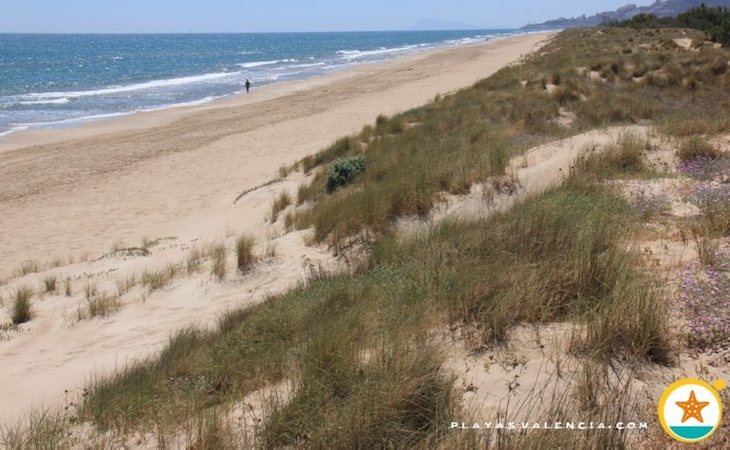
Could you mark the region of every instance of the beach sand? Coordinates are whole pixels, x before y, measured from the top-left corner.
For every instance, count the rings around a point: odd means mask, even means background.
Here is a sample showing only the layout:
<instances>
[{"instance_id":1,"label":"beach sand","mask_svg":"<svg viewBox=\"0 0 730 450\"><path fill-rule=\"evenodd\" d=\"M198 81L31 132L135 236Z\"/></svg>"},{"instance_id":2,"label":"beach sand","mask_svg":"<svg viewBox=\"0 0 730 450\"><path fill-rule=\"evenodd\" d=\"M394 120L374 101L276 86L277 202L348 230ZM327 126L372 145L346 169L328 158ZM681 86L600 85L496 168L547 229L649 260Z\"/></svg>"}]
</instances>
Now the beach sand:
<instances>
[{"instance_id":1,"label":"beach sand","mask_svg":"<svg viewBox=\"0 0 730 450\"><path fill-rule=\"evenodd\" d=\"M246 214L229 208L237 193L275 177L279 167L321 149L340 136L357 131L380 114L391 114L424 104L436 95L470 85L532 50L546 35L534 34L465 47L426 53L381 64L364 65L329 76L267 87L250 94L199 107L145 113L71 129L27 132L9 136L0 146L0 235L4 236L0 254L0 277L27 260L49 261L57 257L103 252L119 241L138 242L143 236L207 236L219 232Z\"/></svg>"},{"instance_id":2,"label":"beach sand","mask_svg":"<svg viewBox=\"0 0 730 450\"><path fill-rule=\"evenodd\" d=\"M278 169L326 146L342 135L354 133L381 114L392 114L425 104L435 96L468 86L538 48L550 34L531 34L452 49L425 52L384 63L361 65L328 76L274 85L206 105L143 113L67 129L21 132L6 137L0 144L0 279L8 277L26 260L37 260L44 266L58 257L66 261L56 268L10 281L0 292L6 298L0 321L5 323L9 296L21 285L37 286L49 274L74 277L74 292L71 299L50 295L35 301L36 318L0 346L0 421L13 422L33 408L53 406L64 400L64 390L76 391L93 371L103 373L159 348L173 331L192 322L210 324L223 309L262 300L267 293L282 292L302 279L308 267L336 263L326 248L307 247L302 232L282 234L266 220L272 200L284 189L294 194L305 174L293 174L284 182L258 190L234 205L238 193L278 177ZM109 319L76 321L73 316L83 302L83 283L94 282L101 289L114 290L114 280L183 259L194 243L223 242L242 232L276 243L277 256L248 275L223 283L211 283L209 274L187 278L151 299L139 292L140 301L123 300L124 308ZM99 258L116 246L139 246L143 239L163 239L151 257L144 260L118 257Z\"/></svg>"}]
</instances>

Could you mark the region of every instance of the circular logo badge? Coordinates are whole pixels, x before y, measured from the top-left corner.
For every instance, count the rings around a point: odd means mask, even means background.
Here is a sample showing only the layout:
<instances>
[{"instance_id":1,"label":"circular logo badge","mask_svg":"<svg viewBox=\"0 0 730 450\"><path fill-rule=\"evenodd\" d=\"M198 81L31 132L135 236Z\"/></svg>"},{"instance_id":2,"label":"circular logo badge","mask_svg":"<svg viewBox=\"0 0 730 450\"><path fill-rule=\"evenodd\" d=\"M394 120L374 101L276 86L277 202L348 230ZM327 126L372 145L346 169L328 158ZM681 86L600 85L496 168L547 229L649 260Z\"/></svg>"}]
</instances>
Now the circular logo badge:
<instances>
[{"instance_id":1,"label":"circular logo badge","mask_svg":"<svg viewBox=\"0 0 730 450\"><path fill-rule=\"evenodd\" d=\"M725 386L720 380L713 386L701 380L695 379L684 379L674 383L665 390L660 399L658 409L659 420L666 433L679 442L688 443L696 443L708 439L720 426L722 418L722 402L718 392Z\"/></svg>"}]
</instances>

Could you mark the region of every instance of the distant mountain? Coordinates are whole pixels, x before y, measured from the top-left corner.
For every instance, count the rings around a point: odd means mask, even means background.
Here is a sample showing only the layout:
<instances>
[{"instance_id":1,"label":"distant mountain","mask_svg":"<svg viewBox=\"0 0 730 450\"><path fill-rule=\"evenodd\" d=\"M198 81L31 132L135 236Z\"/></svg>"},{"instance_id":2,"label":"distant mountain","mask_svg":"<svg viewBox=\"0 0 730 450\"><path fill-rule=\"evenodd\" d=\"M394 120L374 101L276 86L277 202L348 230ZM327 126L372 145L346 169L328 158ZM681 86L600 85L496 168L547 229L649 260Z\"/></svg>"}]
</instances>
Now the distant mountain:
<instances>
[{"instance_id":1,"label":"distant mountain","mask_svg":"<svg viewBox=\"0 0 730 450\"><path fill-rule=\"evenodd\" d=\"M485 28L476 25L463 23L443 21L436 19L428 18L421 20L411 28L414 30L476 30L483 29Z\"/></svg>"},{"instance_id":2,"label":"distant mountain","mask_svg":"<svg viewBox=\"0 0 730 450\"><path fill-rule=\"evenodd\" d=\"M585 15L574 18L561 18L552 20L538 24L530 24L522 28L524 30L532 30L555 29L596 26L607 22L628 20L641 13L652 14L658 17L674 17L684 12L689 9L699 6L704 3L709 6L730 6L730 0L657 0L652 5L641 7L634 4L628 4L614 11L600 13L590 16Z\"/></svg>"}]
</instances>

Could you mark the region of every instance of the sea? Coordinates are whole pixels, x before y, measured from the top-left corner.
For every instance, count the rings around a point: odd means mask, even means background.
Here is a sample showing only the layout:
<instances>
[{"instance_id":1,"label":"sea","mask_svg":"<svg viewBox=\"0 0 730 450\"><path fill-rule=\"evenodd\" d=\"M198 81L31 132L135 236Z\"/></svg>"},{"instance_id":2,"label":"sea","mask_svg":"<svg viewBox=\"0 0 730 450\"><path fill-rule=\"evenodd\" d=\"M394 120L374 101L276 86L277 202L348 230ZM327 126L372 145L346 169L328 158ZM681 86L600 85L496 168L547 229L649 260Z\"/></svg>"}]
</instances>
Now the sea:
<instances>
[{"instance_id":1,"label":"sea","mask_svg":"<svg viewBox=\"0 0 730 450\"><path fill-rule=\"evenodd\" d=\"M323 75L354 65L372 63L429 49L461 46L496 38L518 34L518 30L476 30L472 31L436 31L220 34L78 34L0 34L0 136L25 129L63 127L86 121L178 106L201 104L240 93L246 80L250 80L254 89L274 83Z\"/></svg>"}]
</instances>

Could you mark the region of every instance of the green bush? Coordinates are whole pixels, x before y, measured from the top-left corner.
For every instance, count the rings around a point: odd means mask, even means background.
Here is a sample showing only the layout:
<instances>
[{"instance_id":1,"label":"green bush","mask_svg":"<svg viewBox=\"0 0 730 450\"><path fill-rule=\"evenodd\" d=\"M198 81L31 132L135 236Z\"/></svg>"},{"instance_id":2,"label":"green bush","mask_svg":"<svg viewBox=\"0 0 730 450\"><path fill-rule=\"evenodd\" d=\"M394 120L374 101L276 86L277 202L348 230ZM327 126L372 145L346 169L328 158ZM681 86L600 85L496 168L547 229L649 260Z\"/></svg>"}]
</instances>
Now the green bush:
<instances>
[{"instance_id":1,"label":"green bush","mask_svg":"<svg viewBox=\"0 0 730 450\"><path fill-rule=\"evenodd\" d=\"M337 160L327 169L327 190L331 192L342 186L349 184L357 176L366 171L367 167L366 159L364 155L359 155L351 157L344 157Z\"/></svg>"}]
</instances>

